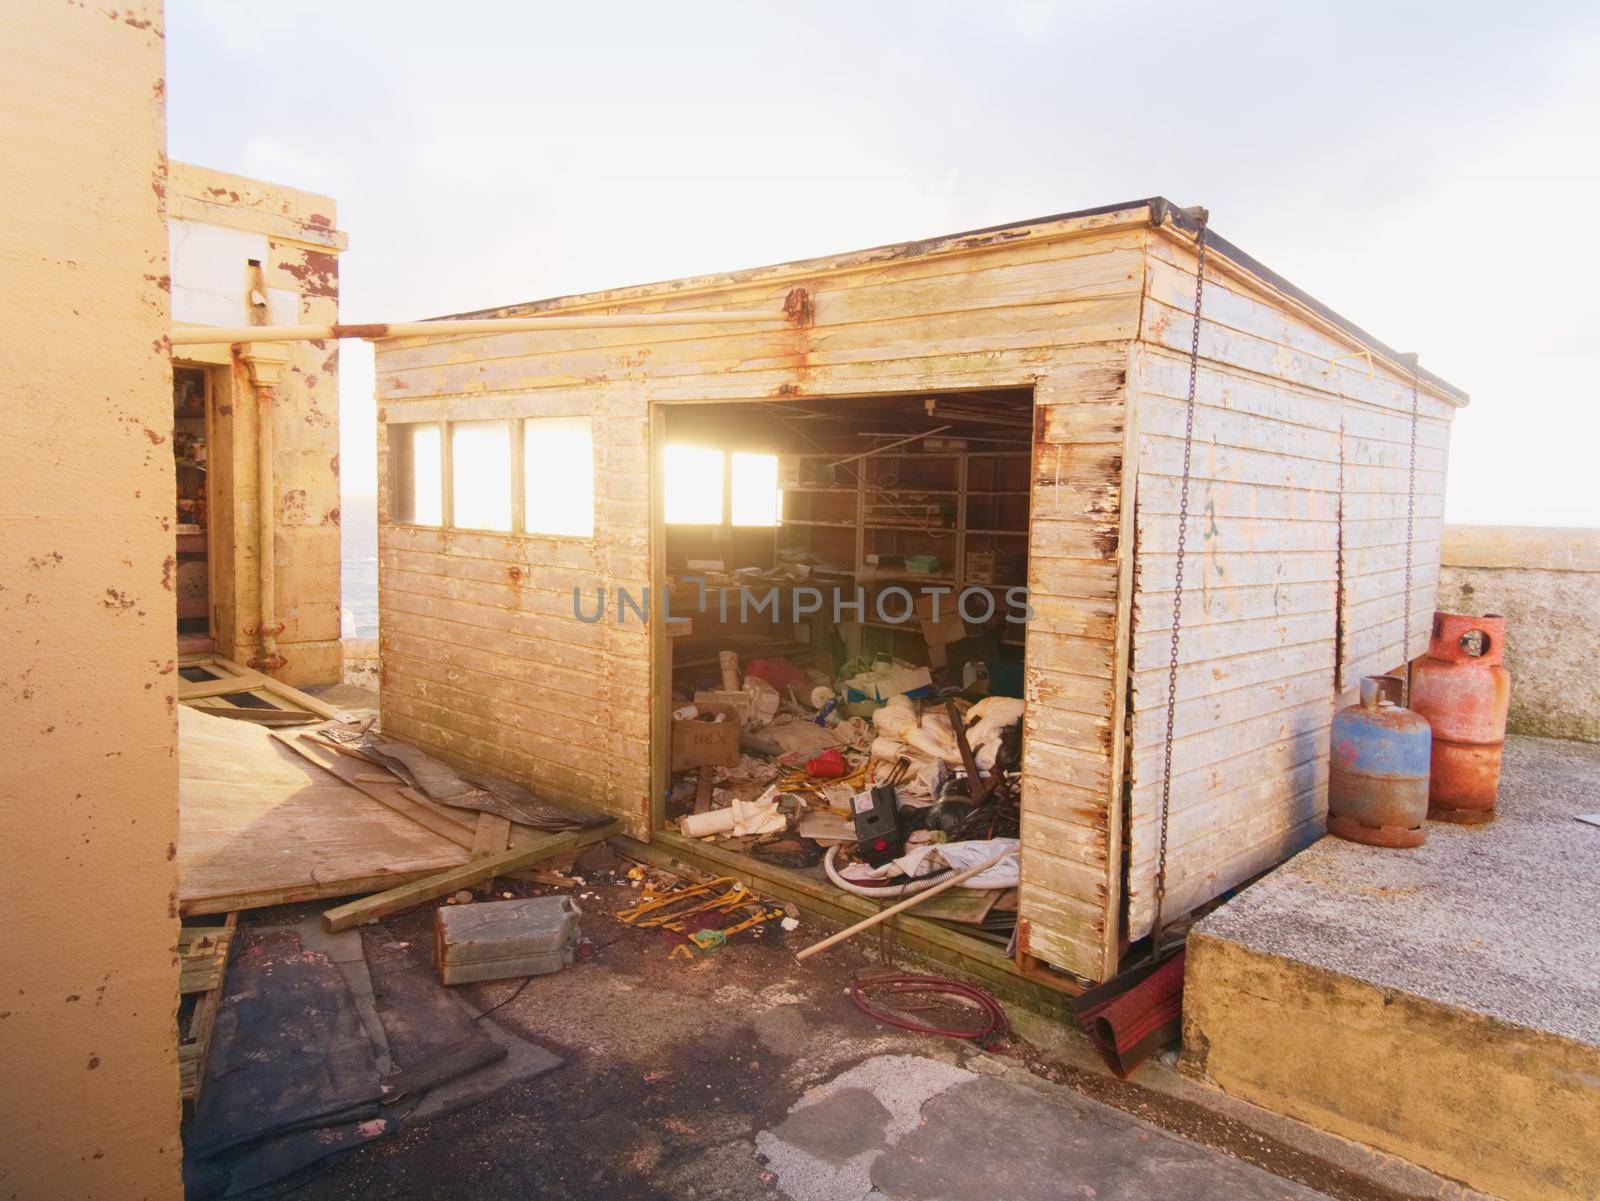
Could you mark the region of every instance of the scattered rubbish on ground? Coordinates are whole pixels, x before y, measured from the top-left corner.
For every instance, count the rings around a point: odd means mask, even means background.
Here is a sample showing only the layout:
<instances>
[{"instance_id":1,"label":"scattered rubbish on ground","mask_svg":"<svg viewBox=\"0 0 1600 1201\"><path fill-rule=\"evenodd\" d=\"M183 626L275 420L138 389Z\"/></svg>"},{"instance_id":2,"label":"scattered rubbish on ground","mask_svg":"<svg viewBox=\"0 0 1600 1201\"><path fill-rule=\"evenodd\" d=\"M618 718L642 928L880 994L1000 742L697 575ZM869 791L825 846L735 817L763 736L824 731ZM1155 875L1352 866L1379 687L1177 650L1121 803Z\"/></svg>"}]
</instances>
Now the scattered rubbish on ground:
<instances>
[{"instance_id":1,"label":"scattered rubbish on ground","mask_svg":"<svg viewBox=\"0 0 1600 1201\"><path fill-rule=\"evenodd\" d=\"M683 664L674 705L674 774L666 796L666 813L681 834L800 873L857 896L899 898L930 889L1006 844L1017 847L1021 724L1025 706L1020 697L964 694L943 671L882 656L846 661L830 673L817 666L815 654L785 654L766 647L748 656L733 648ZM1008 947L1016 926L1017 855L1007 871L964 881L965 889L917 916Z\"/></svg>"},{"instance_id":2,"label":"scattered rubbish on ground","mask_svg":"<svg viewBox=\"0 0 1600 1201\"><path fill-rule=\"evenodd\" d=\"M1123 1078L1155 1051L1177 1040L1181 1022L1185 955L1182 949L1153 958L1082 994L1071 1005L1081 1025L1114 1073Z\"/></svg>"},{"instance_id":3,"label":"scattered rubbish on ground","mask_svg":"<svg viewBox=\"0 0 1600 1201\"><path fill-rule=\"evenodd\" d=\"M984 990L961 981L941 977L903 973L888 968L863 972L849 990L850 1001L861 1011L876 1020L906 1030L985 1043L1009 1033L1009 1022L1000 1004ZM970 1024L974 1016L980 1019L976 1024Z\"/></svg>"},{"instance_id":4,"label":"scattered rubbish on ground","mask_svg":"<svg viewBox=\"0 0 1600 1201\"><path fill-rule=\"evenodd\" d=\"M446 985L540 975L557 971L573 962L581 935L579 906L569 895L504 900L436 910L437 962L440 980Z\"/></svg>"},{"instance_id":5,"label":"scattered rubbish on ground","mask_svg":"<svg viewBox=\"0 0 1600 1201\"><path fill-rule=\"evenodd\" d=\"M770 904L737 880L723 877L693 883L676 885L614 915L618 921L637 928L666 931L674 936L675 946L671 956L677 958L714 951L746 931L759 935L762 925L783 918L785 930L793 928L784 908Z\"/></svg>"}]
</instances>

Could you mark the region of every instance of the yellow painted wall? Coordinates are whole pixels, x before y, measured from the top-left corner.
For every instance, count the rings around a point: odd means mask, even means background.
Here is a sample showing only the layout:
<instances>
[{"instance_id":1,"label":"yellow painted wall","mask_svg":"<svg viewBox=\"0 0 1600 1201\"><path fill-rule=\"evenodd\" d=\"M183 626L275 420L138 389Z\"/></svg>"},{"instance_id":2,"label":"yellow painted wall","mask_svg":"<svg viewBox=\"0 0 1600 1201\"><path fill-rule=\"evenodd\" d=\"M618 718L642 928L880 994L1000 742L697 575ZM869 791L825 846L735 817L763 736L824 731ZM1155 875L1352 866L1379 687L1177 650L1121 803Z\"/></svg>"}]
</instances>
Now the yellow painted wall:
<instances>
[{"instance_id":1,"label":"yellow painted wall","mask_svg":"<svg viewBox=\"0 0 1600 1201\"><path fill-rule=\"evenodd\" d=\"M1593 1201L1600 1176L1600 1153L1593 1136L1600 1122L1600 1050L1567 1038L1528 1029L1306 964L1198 931L1189 937L1183 1003L1184 1071L1253 1104L1390 1153L1506 1201Z\"/></svg>"},{"instance_id":2,"label":"yellow painted wall","mask_svg":"<svg viewBox=\"0 0 1600 1201\"><path fill-rule=\"evenodd\" d=\"M8 331L0 361L0 401L7 418L0 450L0 836L6 859L0 878L0 1148L0 1197L72 1199L176 1198L180 1192L175 1032L177 771L175 741L172 406L167 344L162 5L138 0L105 6L14 0L0 7L0 38L8 63L0 78L0 150L12 167L0 192L0 312Z\"/></svg>"},{"instance_id":3,"label":"yellow painted wall","mask_svg":"<svg viewBox=\"0 0 1600 1201\"><path fill-rule=\"evenodd\" d=\"M348 240L335 226L336 204L325 196L184 163L171 164L169 227L173 251L174 323L246 325L258 318L285 324L338 321L338 257ZM340 518L337 341L284 343L288 356L274 404L276 613L285 628L277 643L288 664L271 674L295 684L336 683L340 681ZM221 346L180 348L179 360L213 365L218 410L212 445L213 631L221 654L245 662L255 655L259 589L256 442L258 402L247 375ZM265 286L266 313L251 312L246 271L251 257L260 259Z\"/></svg>"}]
</instances>

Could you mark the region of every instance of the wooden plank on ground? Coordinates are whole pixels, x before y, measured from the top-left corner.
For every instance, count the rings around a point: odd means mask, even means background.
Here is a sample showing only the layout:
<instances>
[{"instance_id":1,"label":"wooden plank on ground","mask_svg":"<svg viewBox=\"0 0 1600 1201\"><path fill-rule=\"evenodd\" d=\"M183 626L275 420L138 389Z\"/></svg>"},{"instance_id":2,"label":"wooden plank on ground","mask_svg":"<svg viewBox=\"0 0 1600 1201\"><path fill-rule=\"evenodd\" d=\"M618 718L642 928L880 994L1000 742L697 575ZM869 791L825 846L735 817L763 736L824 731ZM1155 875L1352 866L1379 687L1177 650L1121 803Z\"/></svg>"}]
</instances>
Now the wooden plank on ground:
<instances>
[{"instance_id":1,"label":"wooden plank on ground","mask_svg":"<svg viewBox=\"0 0 1600 1201\"><path fill-rule=\"evenodd\" d=\"M398 778L386 784L371 783L366 777L372 773L357 770L352 759L319 742L293 731L273 732L276 739L340 780L433 833L469 850L474 849L475 831L472 826L445 815L433 803L425 803Z\"/></svg>"},{"instance_id":2,"label":"wooden plank on ground","mask_svg":"<svg viewBox=\"0 0 1600 1201\"><path fill-rule=\"evenodd\" d=\"M511 823L508 818L487 812L479 812L472 850L475 856L488 856L498 854L508 849L511 830Z\"/></svg>"},{"instance_id":3,"label":"wooden plank on ground","mask_svg":"<svg viewBox=\"0 0 1600 1201\"><path fill-rule=\"evenodd\" d=\"M183 915L216 913L387 889L467 861L468 850L397 813L298 754L260 726L213 717L202 709L179 705L180 830L178 839L179 905Z\"/></svg>"},{"instance_id":4,"label":"wooden plank on ground","mask_svg":"<svg viewBox=\"0 0 1600 1201\"><path fill-rule=\"evenodd\" d=\"M330 932L336 932L407 909L451 892L542 861L565 851L586 846L616 833L621 826L614 821L593 829L545 835L531 845L478 860L428 877L415 883L402 886L323 912L323 926Z\"/></svg>"}]
</instances>

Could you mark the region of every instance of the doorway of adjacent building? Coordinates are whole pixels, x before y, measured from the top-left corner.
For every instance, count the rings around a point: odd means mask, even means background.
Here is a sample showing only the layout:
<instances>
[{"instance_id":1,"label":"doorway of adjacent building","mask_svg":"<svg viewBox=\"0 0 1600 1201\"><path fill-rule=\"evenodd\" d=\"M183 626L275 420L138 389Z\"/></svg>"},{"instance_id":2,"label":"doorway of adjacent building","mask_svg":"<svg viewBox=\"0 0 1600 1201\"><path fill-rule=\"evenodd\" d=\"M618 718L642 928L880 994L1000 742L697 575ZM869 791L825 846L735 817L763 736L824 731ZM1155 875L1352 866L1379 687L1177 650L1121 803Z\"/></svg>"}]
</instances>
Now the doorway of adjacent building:
<instances>
[{"instance_id":1,"label":"doorway of adjacent building","mask_svg":"<svg viewBox=\"0 0 1600 1201\"><path fill-rule=\"evenodd\" d=\"M210 373L202 367L173 365L174 422L172 442L176 473L176 564L174 585L177 603L177 632L181 654L214 650L212 625L211 542L212 491L210 474L211 426Z\"/></svg>"}]
</instances>

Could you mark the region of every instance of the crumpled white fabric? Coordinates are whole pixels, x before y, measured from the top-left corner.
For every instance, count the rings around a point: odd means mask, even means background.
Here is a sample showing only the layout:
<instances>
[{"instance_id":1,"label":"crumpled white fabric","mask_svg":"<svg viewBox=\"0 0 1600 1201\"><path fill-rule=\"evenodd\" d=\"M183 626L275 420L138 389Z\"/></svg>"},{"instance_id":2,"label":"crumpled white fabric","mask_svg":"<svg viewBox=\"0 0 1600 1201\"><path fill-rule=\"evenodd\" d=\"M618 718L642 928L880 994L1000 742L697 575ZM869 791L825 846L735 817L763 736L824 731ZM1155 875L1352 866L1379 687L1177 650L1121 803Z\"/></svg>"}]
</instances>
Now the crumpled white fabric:
<instances>
[{"instance_id":1,"label":"crumpled white fabric","mask_svg":"<svg viewBox=\"0 0 1600 1201\"><path fill-rule=\"evenodd\" d=\"M1020 698L989 696L979 701L968 710L965 716L969 744L974 748L998 741L1006 728L1019 722L1025 710L1025 702Z\"/></svg>"},{"instance_id":2,"label":"crumpled white fabric","mask_svg":"<svg viewBox=\"0 0 1600 1201\"><path fill-rule=\"evenodd\" d=\"M896 695L872 714L872 721L879 734L902 741L905 734L917 728L917 720L914 706L909 698L903 695Z\"/></svg>"},{"instance_id":3,"label":"crumpled white fabric","mask_svg":"<svg viewBox=\"0 0 1600 1201\"><path fill-rule=\"evenodd\" d=\"M914 878L930 875L947 867L959 871L979 865L1009 847L1012 852L996 864L964 882L961 887L980 889L1003 889L1018 885L1020 881L1020 843L1018 839L1004 838L920 845L913 848L901 857L869 870L872 878L887 879L902 875Z\"/></svg>"}]
</instances>

